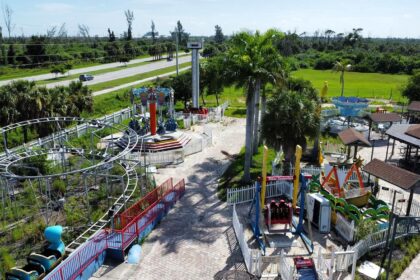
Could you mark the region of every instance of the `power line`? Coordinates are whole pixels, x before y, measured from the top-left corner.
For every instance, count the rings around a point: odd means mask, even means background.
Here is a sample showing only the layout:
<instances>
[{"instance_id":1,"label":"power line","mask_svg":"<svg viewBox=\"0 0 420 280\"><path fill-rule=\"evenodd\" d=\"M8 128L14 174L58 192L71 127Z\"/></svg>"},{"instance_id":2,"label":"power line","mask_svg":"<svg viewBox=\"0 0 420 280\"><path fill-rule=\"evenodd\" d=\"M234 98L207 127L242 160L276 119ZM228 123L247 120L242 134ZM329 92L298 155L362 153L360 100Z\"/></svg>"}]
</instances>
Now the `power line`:
<instances>
[{"instance_id":1,"label":"power line","mask_svg":"<svg viewBox=\"0 0 420 280\"><path fill-rule=\"evenodd\" d=\"M5 65L5 66L13 68L21 68L27 66L35 66L48 65L60 63L71 62L75 62L92 61L104 59L114 58L118 58L122 57L119 55L115 55L117 56L105 56L93 58L78 58L66 60L56 61L47 61L36 63L27 64L9 65ZM134 58L130 60L133 60L138 58ZM117 61L112 61L115 62L119 62ZM1 69L1 65L0 67Z\"/></svg>"},{"instance_id":2,"label":"power line","mask_svg":"<svg viewBox=\"0 0 420 280\"><path fill-rule=\"evenodd\" d=\"M120 43L122 44L131 42L136 43L141 42L138 40L137 42L136 40L130 41L115 41L111 42L107 41L103 41L99 40L101 41L85 42L77 42L57 43L8 43L4 42L0 44L5 45L24 46L30 45L33 46L41 46L39 45L46 46L55 46L66 45L70 46L81 45L91 45L97 43L107 44L110 43ZM161 42L160 44L166 44L172 42L172 40L168 40L168 41ZM151 45L138 45L141 46L153 46ZM146 39L150 41L152 40L150 39Z\"/></svg>"},{"instance_id":3,"label":"power line","mask_svg":"<svg viewBox=\"0 0 420 280\"><path fill-rule=\"evenodd\" d=\"M37 55L33 55L17 54L13 56L9 56L7 55L1 57L43 57L56 56L71 55L76 55L89 54L93 54L96 52L92 51L94 52L76 52L68 53L68 52L61 54L51 54ZM124 52L132 50L139 50L136 48L126 48L128 49L124 49ZM100 50L100 52L107 52L104 50ZM123 52L122 54L124 54Z\"/></svg>"}]
</instances>

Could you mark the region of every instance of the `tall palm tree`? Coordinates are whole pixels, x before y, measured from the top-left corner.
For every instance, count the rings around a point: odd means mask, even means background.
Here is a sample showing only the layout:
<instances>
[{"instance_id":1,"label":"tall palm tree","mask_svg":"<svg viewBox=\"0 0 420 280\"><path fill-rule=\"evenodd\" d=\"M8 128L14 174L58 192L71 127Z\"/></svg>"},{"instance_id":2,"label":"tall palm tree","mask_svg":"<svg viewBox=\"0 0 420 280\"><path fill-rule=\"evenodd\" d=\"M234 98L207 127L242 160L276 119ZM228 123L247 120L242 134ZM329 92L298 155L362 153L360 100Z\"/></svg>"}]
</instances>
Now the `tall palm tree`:
<instances>
[{"instance_id":1,"label":"tall palm tree","mask_svg":"<svg viewBox=\"0 0 420 280\"><path fill-rule=\"evenodd\" d=\"M340 72L341 73L340 76L341 92L341 96L345 95L344 94L344 72L346 72L350 71L352 67L350 64L346 64L345 62L341 62L337 61L334 65L332 70L336 72Z\"/></svg>"},{"instance_id":2,"label":"tall palm tree","mask_svg":"<svg viewBox=\"0 0 420 280\"><path fill-rule=\"evenodd\" d=\"M286 161L290 161L294 155L296 144L306 147L306 137L315 137L319 128L320 117L317 111L319 100L306 90L300 92L284 89L280 89L267 103L267 112L263 119L262 126L262 135L268 145L277 150L283 149Z\"/></svg>"},{"instance_id":3,"label":"tall palm tree","mask_svg":"<svg viewBox=\"0 0 420 280\"><path fill-rule=\"evenodd\" d=\"M259 91L259 86L264 82L269 81L274 84L282 83L283 79L282 75L284 67L283 59L275 47L273 43L283 37L283 34L276 30L272 29L263 34L257 32L254 34L243 32L237 34L232 37L231 42L226 53L225 62L225 75L231 84L245 88L246 94L247 115L246 120L246 137L245 146L244 181L250 181L250 171L252 156L254 125L258 125L255 120L254 114L255 106L255 100L254 96L256 91Z\"/></svg>"}]
</instances>

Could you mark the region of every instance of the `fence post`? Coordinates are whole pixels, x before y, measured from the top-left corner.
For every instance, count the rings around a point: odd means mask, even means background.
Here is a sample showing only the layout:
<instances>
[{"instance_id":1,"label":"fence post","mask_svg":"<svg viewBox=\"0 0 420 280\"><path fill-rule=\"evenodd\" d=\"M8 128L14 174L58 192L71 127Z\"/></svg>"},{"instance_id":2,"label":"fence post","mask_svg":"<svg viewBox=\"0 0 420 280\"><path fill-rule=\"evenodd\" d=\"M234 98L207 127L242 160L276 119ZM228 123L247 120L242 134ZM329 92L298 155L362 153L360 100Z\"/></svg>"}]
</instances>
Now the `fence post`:
<instances>
[{"instance_id":1,"label":"fence post","mask_svg":"<svg viewBox=\"0 0 420 280\"><path fill-rule=\"evenodd\" d=\"M329 280L333 280L333 276L334 272L333 270L334 268L335 256L335 252L332 252L331 255L331 261L328 266ZM352 279L354 279L353 277Z\"/></svg>"}]
</instances>

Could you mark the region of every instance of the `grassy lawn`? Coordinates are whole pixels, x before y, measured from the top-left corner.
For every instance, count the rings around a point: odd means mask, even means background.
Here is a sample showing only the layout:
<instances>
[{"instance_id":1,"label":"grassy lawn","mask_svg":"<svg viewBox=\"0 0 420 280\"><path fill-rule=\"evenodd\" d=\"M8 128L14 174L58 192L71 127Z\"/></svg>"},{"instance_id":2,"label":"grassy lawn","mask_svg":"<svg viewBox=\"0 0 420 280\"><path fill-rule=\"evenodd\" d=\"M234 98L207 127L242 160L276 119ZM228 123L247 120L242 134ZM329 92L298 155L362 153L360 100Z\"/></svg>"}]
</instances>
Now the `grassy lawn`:
<instances>
[{"instance_id":1,"label":"grassy lawn","mask_svg":"<svg viewBox=\"0 0 420 280\"><path fill-rule=\"evenodd\" d=\"M131 105L129 97L125 96L125 93L130 89L123 89L115 91L109 93L93 97L93 112L89 113L85 112L82 113L82 117L87 118L97 118L120 110L127 107Z\"/></svg>"},{"instance_id":2,"label":"grassy lawn","mask_svg":"<svg viewBox=\"0 0 420 280\"><path fill-rule=\"evenodd\" d=\"M369 73L347 72L344 75L345 84L344 93L345 96L354 96L370 98L390 99L391 93L393 101L403 101L403 97L401 97L401 89L407 81L409 76L407 75L395 75L389 74ZM339 81L340 74L327 70L322 70L302 69L292 73L292 76L306 79L311 81L314 87L320 92L326 80L328 82L329 87L328 94L329 97L338 96L341 94L341 85Z\"/></svg>"},{"instance_id":3,"label":"grassy lawn","mask_svg":"<svg viewBox=\"0 0 420 280\"><path fill-rule=\"evenodd\" d=\"M24 69L22 68L0 67L0 81L3 80L7 80L11 79L22 78L31 76L44 74L48 74L51 72L52 66L45 68ZM98 65L102 65L104 63L94 62L81 62L81 63L74 64L73 69L77 69L94 66ZM151 57L147 54L148 55L142 55L135 58L137 59L149 57Z\"/></svg>"},{"instance_id":4,"label":"grassy lawn","mask_svg":"<svg viewBox=\"0 0 420 280\"><path fill-rule=\"evenodd\" d=\"M149 72L136 75L119 79L108 81L109 82L99 83L88 87L93 91L93 92L115 87L123 84L133 82L151 77L164 74L176 70L176 66L172 66L168 67ZM185 63L179 64L180 69L181 68L186 67L191 65L191 62L187 62Z\"/></svg>"},{"instance_id":5,"label":"grassy lawn","mask_svg":"<svg viewBox=\"0 0 420 280\"><path fill-rule=\"evenodd\" d=\"M225 200L226 198L226 188L234 188L248 185L241 181L243 176L244 166L245 148L242 148L238 155L232 155L234 159L231 165L227 169L222 176L218 188L218 194L220 199ZM263 155L263 149L262 145L259 149L257 154L253 156L253 161L251 167L251 179L256 180L258 176L261 176ZM272 171L271 164L272 160L274 160L276 154L274 150L270 149L268 150L267 165L267 171L269 175Z\"/></svg>"}]
</instances>

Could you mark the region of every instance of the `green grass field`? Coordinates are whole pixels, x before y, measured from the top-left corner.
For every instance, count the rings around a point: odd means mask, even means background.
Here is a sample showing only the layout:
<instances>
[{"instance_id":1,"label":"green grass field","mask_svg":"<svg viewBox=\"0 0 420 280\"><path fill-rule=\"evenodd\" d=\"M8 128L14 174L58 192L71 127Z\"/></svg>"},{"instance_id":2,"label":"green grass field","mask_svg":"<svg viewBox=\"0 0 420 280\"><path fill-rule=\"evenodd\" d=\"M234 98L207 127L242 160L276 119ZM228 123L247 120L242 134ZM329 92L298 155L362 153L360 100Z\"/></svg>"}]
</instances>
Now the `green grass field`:
<instances>
[{"instance_id":1,"label":"green grass field","mask_svg":"<svg viewBox=\"0 0 420 280\"><path fill-rule=\"evenodd\" d=\"M153 71L145 73L127 77L119 79L113 80L107 82L95 84L89 87L93 92L118 86L124 84L144 79L155 76L164 74L176 70L176 66L172 66L168 67ZM187 62L185 63L179 64L179 68L183 68L191 65L191 62Z\"/></svg>"},{"instance_id":2,"label":"green grass field","mask_svg":"<svg viewBox=\"0 0 420 280\"><path fill-rule=\"evenodd\" d=\"M347 72L344 75L345 84L344 91L344 96L352 96L382 99L392 99L395 101L401 101L405 100L401 95L401 89L406 83L409 77L408 75L395 75L389 74L369 73ZM302 69L292 73L292 76L310 80L315 88L320 92L324 85L324 81L328 81L329 88L328 93L328 97L338 96L341 94L340 73L333 72L329 70L322 70Z\"/></svg>"}]
</instances>

